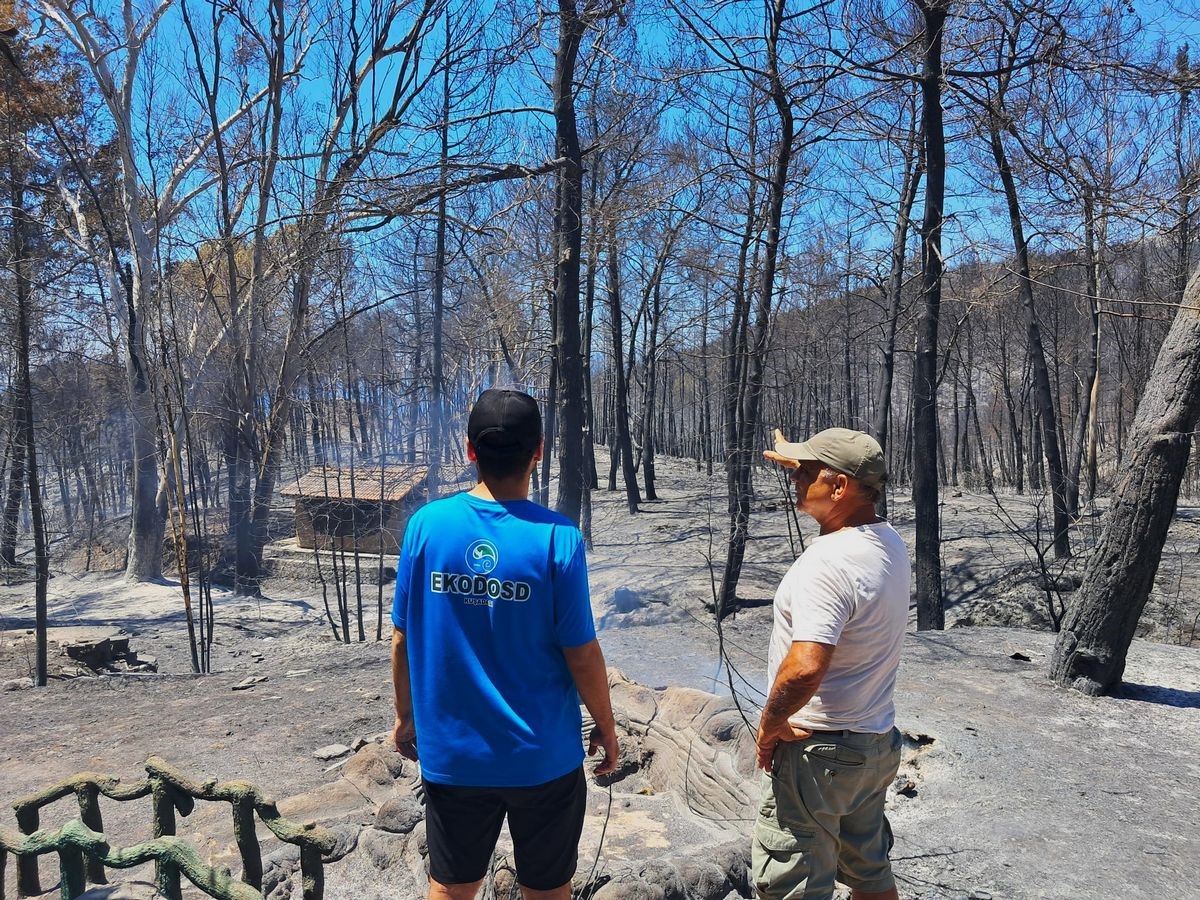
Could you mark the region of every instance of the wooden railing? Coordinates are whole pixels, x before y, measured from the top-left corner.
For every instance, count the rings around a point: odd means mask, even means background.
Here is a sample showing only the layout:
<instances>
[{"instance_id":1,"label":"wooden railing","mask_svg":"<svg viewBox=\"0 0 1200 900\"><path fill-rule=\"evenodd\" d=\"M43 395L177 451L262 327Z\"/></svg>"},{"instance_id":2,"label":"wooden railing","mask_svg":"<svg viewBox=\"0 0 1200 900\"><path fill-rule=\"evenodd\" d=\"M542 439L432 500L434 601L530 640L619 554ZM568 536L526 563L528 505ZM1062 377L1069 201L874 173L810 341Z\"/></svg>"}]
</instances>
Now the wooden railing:
<instances>
[{"instance_id":1,"label":"wooden railing","mask_svg":"<svg viewBox=\"0 0 1200 900\"><path fill-rule=\"evenodd\" d=\"M280 815L275 803L248 781L193 781L163 760L152 756L146 763L147 778L125 785L117 778L97 773L83 772L14 803L19 833L0 828L0 900L4 900L4 877L8 853L16 856L18 898L41 895L37 857L52 852L59 855L61 899L72 900L84 892L87 883L106 883L105 867L122 869L154 861L157 891L170 900L181 899L181 876L186 876L198 889L219 900L262 900L263 863L256 827L256 815L279 840L299 847L303 900L322 900L324 883L323 856L332 853L337 838L330 830L314 825L291 822ZM204 862L194 849L176 836L176 812L185 817L192 812L195 800L231 804L234 836L242 861L241 881L235 880L228 869L216 869ZM125 848L113 848L104 833L99 796L122 802L151 796L153 808L153 839ZM79 806L79 819L54 830L39 830L41 808L74 793Z\"/></svg>"}]
</instances>

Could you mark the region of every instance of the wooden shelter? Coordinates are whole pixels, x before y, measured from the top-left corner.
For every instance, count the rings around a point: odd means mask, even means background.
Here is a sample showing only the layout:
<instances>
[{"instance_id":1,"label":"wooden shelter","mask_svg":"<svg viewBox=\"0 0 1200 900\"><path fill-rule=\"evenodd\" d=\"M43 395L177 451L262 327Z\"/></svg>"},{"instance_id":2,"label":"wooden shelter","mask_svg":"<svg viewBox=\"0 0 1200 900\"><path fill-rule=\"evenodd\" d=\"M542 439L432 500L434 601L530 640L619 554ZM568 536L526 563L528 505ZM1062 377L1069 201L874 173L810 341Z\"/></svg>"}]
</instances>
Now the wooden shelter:
<instances>
[{"instance_id":1,"label":"wooden shelter","mask_svg":"<svg viewBox=\"0 0 1200 900\"><path fill-rule=\"evenodd\" d=\"M303 549L340 550L390 554L398 551L405 526L412 513L424 500L428 468L409 465L358 467L352 472L347 468L319 467L312 469L293 484L280 491L281 496L295 500L295 520L298 544Z\"/></svg>"}]
</instances>

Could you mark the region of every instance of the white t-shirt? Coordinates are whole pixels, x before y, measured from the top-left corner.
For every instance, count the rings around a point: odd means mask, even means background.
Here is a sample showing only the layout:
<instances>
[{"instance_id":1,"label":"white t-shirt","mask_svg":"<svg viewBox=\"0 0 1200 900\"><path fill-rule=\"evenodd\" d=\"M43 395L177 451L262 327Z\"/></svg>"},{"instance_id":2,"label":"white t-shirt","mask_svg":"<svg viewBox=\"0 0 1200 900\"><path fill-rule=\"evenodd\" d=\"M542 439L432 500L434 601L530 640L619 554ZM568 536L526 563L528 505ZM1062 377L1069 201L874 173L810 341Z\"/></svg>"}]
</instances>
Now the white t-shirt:
<instances>
[{"instance_id":1,"label":"white t-shirt","mask_svg":"<svg viewBox=\"0 0 1200 900\"><path fill-rule=\"evenodd\" d=\"M910 562L904 542L888 522L845 528L816 538L786 573L774 597L774 621L768 656L768 693L781 663L795 640L835 645L832 661L816 695L789 720L804 729L886 733L894 724L893 693L908 616L910 575Z\"/></svg>"}]
</instances>

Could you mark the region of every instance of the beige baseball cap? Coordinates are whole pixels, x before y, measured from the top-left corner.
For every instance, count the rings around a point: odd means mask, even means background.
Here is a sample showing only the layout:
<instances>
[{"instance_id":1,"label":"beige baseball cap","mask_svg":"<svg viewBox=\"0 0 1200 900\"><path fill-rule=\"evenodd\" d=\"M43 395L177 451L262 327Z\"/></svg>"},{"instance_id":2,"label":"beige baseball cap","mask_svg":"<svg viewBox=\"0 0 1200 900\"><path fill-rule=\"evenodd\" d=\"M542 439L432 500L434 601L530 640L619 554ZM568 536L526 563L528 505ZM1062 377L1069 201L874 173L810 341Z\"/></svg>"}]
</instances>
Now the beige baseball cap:
<instances>
[{"instance_id":1,"label":"beige baseball cap","mask_svg":"<svg viewBox=\"0 0 1200 900\"><path fill-rule=\"evenodd\" d=\"M794 469L803 461L816 461L845 474L870 487L882 488L887 479L886 461L882 449L877 441L866 433L844 428L830 428L817 433L805 442L788 442L779 428L774 431L774 450L764 451L764 458Z\"/></svg>"}]
</instances>

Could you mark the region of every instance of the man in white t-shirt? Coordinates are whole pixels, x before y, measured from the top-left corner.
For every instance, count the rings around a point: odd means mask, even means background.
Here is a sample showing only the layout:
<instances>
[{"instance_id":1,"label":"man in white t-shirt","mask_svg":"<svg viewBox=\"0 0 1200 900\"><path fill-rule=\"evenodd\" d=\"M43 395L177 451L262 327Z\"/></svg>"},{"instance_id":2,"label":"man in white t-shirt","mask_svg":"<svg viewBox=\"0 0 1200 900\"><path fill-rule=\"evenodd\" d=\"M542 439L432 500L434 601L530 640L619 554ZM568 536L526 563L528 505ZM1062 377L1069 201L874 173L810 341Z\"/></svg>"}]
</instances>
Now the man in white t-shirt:
<instances>
[{"instance_id":1,"label":"man in white t-shirt","mask_svg":"<svg viewBox=\"0 0 1200 900\"><path fill-rule=\"evenodd\" d=\"M833 427L802 443L788 443L776 429L774 449L763 456L788 468L797 494L797 508L815 519L821 531L783 578L774 600L774 621L768 657L768 696L757 735L758 765L764 770L762 806L753 833L753 877L761 900L829 900L836 880L852 888L854 900L891 900L898 897L888 857L893 837L883 809L886 793L898 770L901 738L894 726L893 691L908 617L910 565L907 549L896 531L875 513L875 505L888 473L880 445L866 433Z\"/></svg>"}]
</instances>

